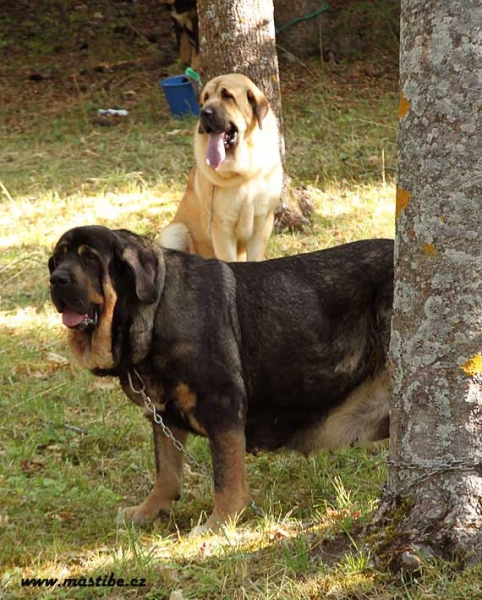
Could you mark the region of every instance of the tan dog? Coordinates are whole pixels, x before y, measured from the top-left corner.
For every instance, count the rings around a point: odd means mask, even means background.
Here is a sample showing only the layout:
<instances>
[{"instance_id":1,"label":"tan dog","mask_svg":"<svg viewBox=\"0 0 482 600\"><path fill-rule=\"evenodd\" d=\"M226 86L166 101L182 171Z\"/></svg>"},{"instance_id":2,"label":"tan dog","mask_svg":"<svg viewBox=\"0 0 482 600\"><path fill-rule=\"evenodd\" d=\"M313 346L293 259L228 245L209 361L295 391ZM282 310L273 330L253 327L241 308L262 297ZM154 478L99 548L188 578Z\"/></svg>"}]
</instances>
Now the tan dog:
<instances>
[{"instance_id":1,"label":"tan dog","mask_svg":"<svg viewBox=\"0 0 482 600\"><path fill-rule=\"evenodd\" d=\"M157 240L163 246L230 262L247 260L258 261L263 259L265 248L273 226L274 212L280 197L282 185L282 167L280 158L277 120L264 95L251 80L240 74L229 74L214 78L205 85L200 97L201 111L194 135L194 146L196 165L191 172L186 191L173 221L162 231Z\"/></svg>"}]
</instances>

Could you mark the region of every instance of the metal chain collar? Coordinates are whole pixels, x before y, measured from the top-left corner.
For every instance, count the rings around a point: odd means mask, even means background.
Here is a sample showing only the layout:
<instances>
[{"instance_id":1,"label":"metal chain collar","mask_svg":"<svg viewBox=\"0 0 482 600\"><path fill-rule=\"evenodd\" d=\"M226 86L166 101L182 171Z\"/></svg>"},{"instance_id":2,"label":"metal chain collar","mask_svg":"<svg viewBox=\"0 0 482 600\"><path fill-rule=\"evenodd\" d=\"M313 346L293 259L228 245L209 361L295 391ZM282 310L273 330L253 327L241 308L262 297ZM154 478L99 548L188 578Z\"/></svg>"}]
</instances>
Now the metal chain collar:
<instances>
[{"instance_id":1,"label":"metal chain collar","mask_svg":"<svg viewBox=\"0 0 482 600\"><path fill-rule=\"evenodd\" d=\"M405 461L398 461L388 458L386 462L388 467L392 467L415 471L416 470L429 470L429 472L419 475L402 487L395 490L389 490L386 482L382 486L383 494L388 497L396 497L404 494L411 488L429 479L433 476L439 474L449 471L469 471L478 469L482 467L482 461L473 459L455 459L444 462L435 462L428 464L423 464Z\"/></svg>"},{"instance_id":2,"label":"metal chain collar","mask_svg":"<svg viewBox=\"0 0 482 600\"><path fill-rule=\"evenodd\" d=\"M152 413L155 423L160 426L165 436L170 439L176 449L183 454L186 460L200 470L203 475L212 477L212 471L199 462L194 456L174 435L168 426L164 422L162 417L151 399L145 391L145 384L137 370L133 368L132 372L139 381L140 387L135 389L132 379L131 371L127 371L128 382L130 387L133 392L141 396L148 411ZM265 515L258 505L251 499L250 506L259 516Z\"/></svg>"}]
</instances>

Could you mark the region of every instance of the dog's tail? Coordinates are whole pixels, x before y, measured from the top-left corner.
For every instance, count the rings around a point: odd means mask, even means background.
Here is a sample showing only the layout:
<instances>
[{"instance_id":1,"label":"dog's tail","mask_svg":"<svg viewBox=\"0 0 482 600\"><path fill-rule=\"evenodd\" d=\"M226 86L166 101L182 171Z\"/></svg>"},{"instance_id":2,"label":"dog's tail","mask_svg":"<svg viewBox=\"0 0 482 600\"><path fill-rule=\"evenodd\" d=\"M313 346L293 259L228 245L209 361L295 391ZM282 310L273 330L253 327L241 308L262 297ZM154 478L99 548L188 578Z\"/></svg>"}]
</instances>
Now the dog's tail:
<instances>
[{"instance_id":1,"label":"dog's tail","mask_svg":"<svg viewBox=\"0 0 482 600\"><path fill-rule=\"evenodd\" d=\"M194 243L188 228L182 223L171 223L165 227L155 239L156 243L164 247L188 253L195 253Z\"/></svg>"}]
</instances>

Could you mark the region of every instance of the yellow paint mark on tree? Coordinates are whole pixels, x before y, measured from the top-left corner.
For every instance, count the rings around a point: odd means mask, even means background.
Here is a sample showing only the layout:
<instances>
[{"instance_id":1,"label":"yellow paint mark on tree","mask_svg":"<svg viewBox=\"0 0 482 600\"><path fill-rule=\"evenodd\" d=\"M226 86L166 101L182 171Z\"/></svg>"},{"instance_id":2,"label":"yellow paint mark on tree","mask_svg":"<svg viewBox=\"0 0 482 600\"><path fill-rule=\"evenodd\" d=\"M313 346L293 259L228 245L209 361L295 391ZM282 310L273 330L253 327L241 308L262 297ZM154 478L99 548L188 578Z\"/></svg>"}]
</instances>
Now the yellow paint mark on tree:
<instances>
[{"instance_id":1,"label":"yellow paint mark on tree","mask_svg":"<svg viewBox=\"0 0 482 600\"><path fill-rule=\"evenodd\" d=\"M406 115L409 110L411 106L410 100L404 95L403 90L400 95L398 114L400 120L402 118Z\"/></svg>"},{"instance_id":2,"label":"yellow paint mark on tree","mask_svg":"<svg viewBox=\"0 0 482 600\"><path fill-rule=\"evenodd\" d=\"M411 194L407 191L402 188L397 187L396 196L396 218L398 219L401 213L407 206L410 200Z\"/></svg>"},{"instance_id":3,"label":"yellow paint mark on tree","mask_svg":"<svg viewBox=\"0 0 482 600\"><path fill-rule=\"evenodd\" d=\"M430 257L436 257L438 254L437 250L434 245L435 244L427 244L422 247L422 253Z\"/></svg>"},{"instance_id":4,"label":"yellow paint mark on tree","mask_svg":"<svg viewBox=\"0 0 482 600\"><path fill-rule=\"evenodd\" d=\"M477 375L482 374L482 354L478 353L461 366L461 368L468 376L473 377Z\"/></svg>"}]
</instances>

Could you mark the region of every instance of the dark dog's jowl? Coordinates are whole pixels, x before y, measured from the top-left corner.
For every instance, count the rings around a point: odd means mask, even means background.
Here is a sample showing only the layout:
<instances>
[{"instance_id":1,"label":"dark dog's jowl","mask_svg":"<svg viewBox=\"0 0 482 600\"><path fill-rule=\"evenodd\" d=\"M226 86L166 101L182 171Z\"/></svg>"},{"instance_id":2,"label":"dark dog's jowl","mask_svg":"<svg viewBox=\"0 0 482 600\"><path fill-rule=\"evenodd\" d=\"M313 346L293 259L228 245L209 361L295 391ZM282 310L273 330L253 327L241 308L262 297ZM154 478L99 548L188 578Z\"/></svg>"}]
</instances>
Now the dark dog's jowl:
<instances>
[{"instance_id":1,"label":"dark dog's jowl","mask_svg":"<svg viewBox=\"0 0 482 600\"><path fill-rule=\"evenodd\" d=\"M382 439L388 436L389 390L386 364L393 294L393 242L389 240L360 241L313 253L255 263L226 263L166 249L128 231L89 226L71 229L61 237L49 261L51 297L68 330L70 348L79 363L96 374L117 375L126 394L139 404L139 397L130 389L127 374L137 370L149 395L177 440L184 444L189 432L208 437L214 469L214 510L202 528L214 530L240 513L250 499L245 471L245 453L285 448L308 452ZM140 505L123 510L124 519L144 524L158 517L180 496L183 456L153 421L157 476L153 490Z\"/></svg>"}]
</instances>

